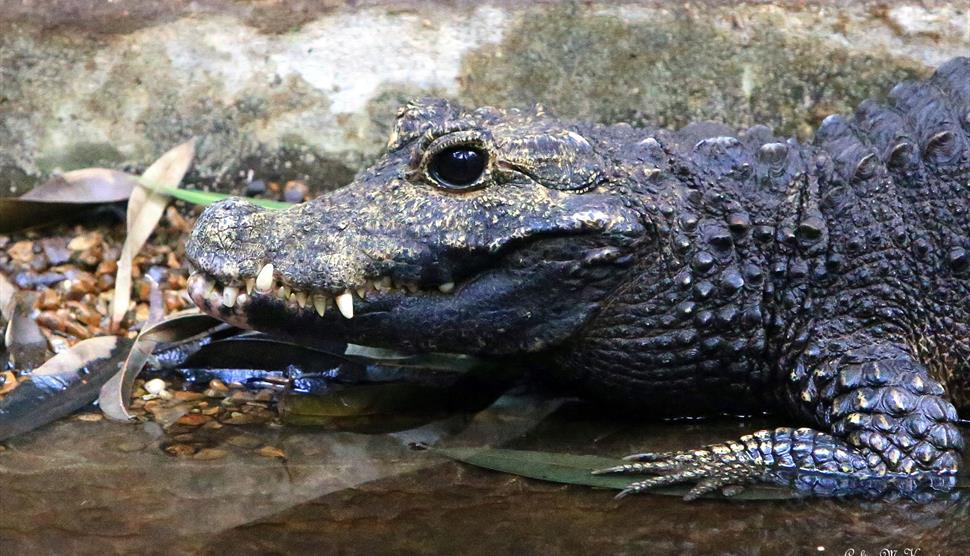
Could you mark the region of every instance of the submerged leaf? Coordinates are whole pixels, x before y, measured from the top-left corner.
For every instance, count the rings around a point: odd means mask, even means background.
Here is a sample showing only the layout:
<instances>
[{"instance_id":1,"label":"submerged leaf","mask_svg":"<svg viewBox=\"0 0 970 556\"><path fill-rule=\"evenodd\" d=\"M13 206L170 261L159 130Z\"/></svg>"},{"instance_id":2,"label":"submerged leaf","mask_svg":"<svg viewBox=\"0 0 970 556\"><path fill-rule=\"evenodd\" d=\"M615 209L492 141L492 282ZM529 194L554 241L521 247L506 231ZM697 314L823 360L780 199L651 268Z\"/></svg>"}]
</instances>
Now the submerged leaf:
<instances>
[{"instance_id":1,"label":"submerged leaf","mask_svg":"<svg viewBox=\"0 0 970 556\"><path fill-rule=\"evenodd\" d=\"M622 460L599 456L491 448L433 448L435 452L452 459L483 468L540 480L565 484L622 490L636 480L637 475L591 475L592 470L606 468L626 463ZM923 487L930 491L935 490L933 477L912 481L906 478L893 478L875 477L871 479L848 479L846 493L870 491L876 495L895 492L894 485L907 490L915 489L919 493ZM781 500L799 498L804 495L793 489L774 485L755 484L745 486L743 490L730 498L740 500ZM687 484L651 489L651 494L685 496L692 486ZM957 488L970 488L970 478L964 476L957 479ZM721 498L719 494L709 494L707 498Z\"/></svg>"},{"instance_id":2,"label":"submerged leaf","mask_svg":"<svg viewBox=\"0 0 970 556\"><path fill-rule=\"evenodd\" d=\"M117 328L127 311L131 293L131 268L134 256L138 253L153 231L161 217L170 197L162 193L137 186L132 193L128 203L127 214L127 234L118 263L114 294L111 302L110 311L112 326ZM151 183L157 183L166 187L177 187L191 164L194 154L194 139L177 146L165 153L144 172L142 178Z\"/></svg>"},{"instance_id":3,"label":"submerged leaf","mask_svg":"<svg viewBox=\"0 0 970 556\"><path fill-rule=\"evenodd\" d=\"M29 380L23 382L0 401L0 441L24 433L67 415L93 402L97 397L99 388L114 374L132 342L125 338L113 336L102 336L81 341L68 350L56 355L29 374Z\"/></svg>"},{"instance_id":4,"label":"submerged leaf","mask_svg":"<svg viewBox=\"0 0 970 556\"><path fill-rule=\"evenodd\" d=\"M566 484L622 490L635 480L628 475L592 475L590 471L625 463L621 460L593 455L582 455L490 448L455 448L445 449L437 448L433 450L451 459L484 468L540 480ZM788 499L798 497L791 489L766 485L754 485L747 488L732 498L747 500L767 500ZM684 496L691 489L688 485L652 489L650 493L677 496Z\"/></svg>"}]
</instances>

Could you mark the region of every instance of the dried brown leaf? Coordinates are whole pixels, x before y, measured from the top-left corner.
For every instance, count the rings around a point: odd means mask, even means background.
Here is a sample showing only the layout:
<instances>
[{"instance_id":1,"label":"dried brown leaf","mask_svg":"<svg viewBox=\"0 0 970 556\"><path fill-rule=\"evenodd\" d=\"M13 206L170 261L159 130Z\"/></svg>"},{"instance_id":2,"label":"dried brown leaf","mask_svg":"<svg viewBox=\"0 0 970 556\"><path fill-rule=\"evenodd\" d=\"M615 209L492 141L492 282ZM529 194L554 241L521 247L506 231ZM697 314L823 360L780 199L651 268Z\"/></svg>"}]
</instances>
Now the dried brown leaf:
<instances>
[{"instance_id":1,"label":"dried brown leaf","mask_svg":"<svg viewBox=\"0 0 970 556\"><path fill-rule=\"evenodd\" d=\"M169 200L169 196L159 192L139 186L133 190L129 199L127 213L127 235L118 264L114 294L111 305L111 321L113 327L118 328L128 308L131 294L133 257L138 253L153 231L161 217ZM172 188L177 188L193 160L195 139L192 139L168 151L148 168L142 175L142 179L149 183Z\"/></svg>"}]
</instances>

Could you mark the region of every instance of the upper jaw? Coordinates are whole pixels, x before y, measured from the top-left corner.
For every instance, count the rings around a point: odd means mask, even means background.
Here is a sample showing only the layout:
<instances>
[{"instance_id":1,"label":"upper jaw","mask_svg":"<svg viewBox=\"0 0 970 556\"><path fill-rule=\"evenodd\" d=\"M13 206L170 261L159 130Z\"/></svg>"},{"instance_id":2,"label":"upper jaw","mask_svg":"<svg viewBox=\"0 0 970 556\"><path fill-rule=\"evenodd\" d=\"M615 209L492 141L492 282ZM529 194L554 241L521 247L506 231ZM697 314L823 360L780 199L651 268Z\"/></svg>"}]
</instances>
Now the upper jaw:
<instances>
[{"instance_id":1,"label":"upper jaw","mask_svg":"<svg viewBox=\"0 0 970 556\"><path fill-rule=\"evenodd\" d=\"M413 283L397 282L388 276L365 278L357 285L337 290L322 287L298 289L285 281L277 272L273 263L266 263L255 273L234 278L220 280L212 275L202 271L194 273L189 279L188 288L189 295L200 309L229 321L244 319L247 311L254 300L267 301L284 306L295 313L314 312L321 318L329 311L337 310L345 319L353 319L355 307L369 299L406 295L450 295L455 289L455 282L445 282L430 288L423 288Z\"/></svg>"}]
</instances>

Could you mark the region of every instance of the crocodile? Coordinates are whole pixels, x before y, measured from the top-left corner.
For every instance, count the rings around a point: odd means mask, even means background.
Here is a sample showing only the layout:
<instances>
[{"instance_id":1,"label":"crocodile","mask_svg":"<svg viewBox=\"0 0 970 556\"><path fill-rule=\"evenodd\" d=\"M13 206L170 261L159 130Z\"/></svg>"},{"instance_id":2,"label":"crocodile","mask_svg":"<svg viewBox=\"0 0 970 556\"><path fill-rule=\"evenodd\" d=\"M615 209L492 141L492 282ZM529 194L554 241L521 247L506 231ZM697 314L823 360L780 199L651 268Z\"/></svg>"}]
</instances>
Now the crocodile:
<instances>
[{"instance_id":1,"label":"crocodile","mask_svg":"<svg viewBox=\"0 0 970 556\"><path fill-rule=\"evenodd\" d=\"M761 124L736 133L718 124L692 124L678 131L557 119L540 106L528 109L466 108L444 99L416 99L399 110L384 153L348 185L286 210L267 210L235 197L208 207L198 220L185 249L196 270L187 288L200 309L232 324L311 344L336 339L417 352L456 352L533 362L551 379L579 394L645 415L664 416L764 412L783 416L792 423L693 450L637 454L605 473L638 473L621 495L689 482L689 498L755 483L796 483L815 494L835 493L831 481L936 476L942 490L955 483L964 448L959 411L970 407L970 60L956 57L925 80L899 83L883 102L865 101L852 116L832 115L823 120L809 143L778 136Z\"/></svg>"}]
</instances>

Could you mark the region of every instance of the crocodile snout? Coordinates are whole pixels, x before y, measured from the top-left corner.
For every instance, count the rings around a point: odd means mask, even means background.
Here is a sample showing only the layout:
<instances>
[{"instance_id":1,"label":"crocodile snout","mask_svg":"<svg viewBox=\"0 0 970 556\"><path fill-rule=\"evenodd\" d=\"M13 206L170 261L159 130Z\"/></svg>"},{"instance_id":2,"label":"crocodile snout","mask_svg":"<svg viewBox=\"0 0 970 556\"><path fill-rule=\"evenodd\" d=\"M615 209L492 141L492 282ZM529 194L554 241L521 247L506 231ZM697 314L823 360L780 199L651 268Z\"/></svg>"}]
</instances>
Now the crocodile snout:
<instances>
[{"instance_id":1,"label":"crocodile snout","mask_svg":"<svg viewBox=\"0 0 970 556\"><path fill-rule=\"evenodd\" d=\"M214 204L207 208L199 218L186 246L186 253L188 257L198 269L225 282L229 282L243 275L254 275L266 255L266 246L270 244L267 236L272 230L270 212L247 201L236 198L231 198Z\"/></svg>"}]
</instances>

